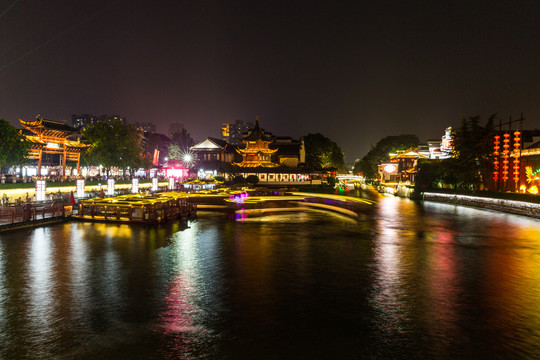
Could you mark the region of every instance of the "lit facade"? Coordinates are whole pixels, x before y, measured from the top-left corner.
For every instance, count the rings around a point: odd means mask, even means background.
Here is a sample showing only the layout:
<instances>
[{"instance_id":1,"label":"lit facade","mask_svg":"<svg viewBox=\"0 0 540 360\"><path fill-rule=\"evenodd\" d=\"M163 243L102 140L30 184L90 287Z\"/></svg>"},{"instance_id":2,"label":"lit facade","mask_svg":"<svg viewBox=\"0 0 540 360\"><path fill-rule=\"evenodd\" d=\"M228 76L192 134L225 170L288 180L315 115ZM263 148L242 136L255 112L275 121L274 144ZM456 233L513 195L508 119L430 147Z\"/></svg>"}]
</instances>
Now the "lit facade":
<instances>
[{"instance_id":1,"label":"lit facade","mask_svg":"<svg viewBox=\"0 0 540 360\"><path fill-rule=\"evenodd\" d=\"M234 148L230 146L225 140L209 137L189 149L194 155L196 164L199 169L216 171L219 170L222 163L230 163L234 161L235 153Z\"/></svg>"},{"instance_id":2,"label":"lit facade","mask_svg":"<svg viewBox=\"0 0 540 360\"><path fill-rule=\"evenodd\" d=\"M259 125L258 119L257 118L255 127L242 137L242 141L246 147L242 148L238 148L237 151L243 157L242 162L233 164L242 167L275 167L279 165L271 161L272 155L276 153L279 149L270 149L269 144L273 142L274 138L271 133L265 132Z\"/></svg>"},{"instance_id":3,"label":"lit facade","mask_svg":"<svg viewBox=\"0 0 540 360\"><path fill-rule=\"evenodd\" d=\"M44 119L38 115L35 121L28 121L19 120L24 129L30 132L25 136L31 145L28 158L38 160L37 169L37 176L42 176L42 164L44 156L53 155L56 159L62 170L61 176L66 176L66 161L75 161L77 164L77 174L79 174L80 168L80 155L83 150L89 147L89 145L81 143L76 130L63 122L58 122Z\"/></svg>"},{"instance_id":4,"label":"lit facade","mask_svg":"<svg viewBox=\"0 0 540 360\"><path fill-rule=\"evenodd\" d=\"M78 115L73 113L71 121L73 127L79 129L87 127L87 126L96 124L98 122L106 122L119 121L124 124L126 123L126 118L118 115L110 115L112 116L105 115L97 116L89 114L82 114Z\"/></svg>"},{"instance_id":5,"label":"lit facade","mask_svg":"<svg viewBox=\"0 0 540 360\"><path fill-rule=\"evenodd\" d=\"M249 129L253 127L253 123L245 123L241 120L237 120L233 123L223 123L221 128L222 138L231 145L242 145L242 136L249 131Z\"/></svg>"}]
</instances>

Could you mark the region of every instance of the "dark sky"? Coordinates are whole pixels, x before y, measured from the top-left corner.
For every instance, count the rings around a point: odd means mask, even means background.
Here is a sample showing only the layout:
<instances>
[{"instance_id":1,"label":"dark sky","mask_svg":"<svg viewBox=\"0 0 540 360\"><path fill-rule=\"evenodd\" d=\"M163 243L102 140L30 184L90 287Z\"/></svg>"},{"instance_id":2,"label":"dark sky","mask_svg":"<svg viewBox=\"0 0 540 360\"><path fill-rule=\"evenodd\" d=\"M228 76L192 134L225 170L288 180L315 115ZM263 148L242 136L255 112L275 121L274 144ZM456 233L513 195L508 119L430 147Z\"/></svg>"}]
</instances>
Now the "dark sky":
<instances>
[{"instance_id":1,"label":"dark sky","mask_svg":"<svg viewBox=\"0 0 540 360\"><path fill-rule=\"evenodd\" d=\"M337 142L345 152L347 163L362 156L384 136L414 133L423 141L441 137L446 126L458 126L463 115L482 115L484 119L495 112L505 119L524 114L524 128L540 128L540 2L536 1L327 1L240 1L28 0L0 0L0 61L0 116L18 126L18 117L29 121L38 113L51 120L69 120L74 113L117 114L127 117L129 122L150 121L158 125L158 131L166 132L171 121L181 121L196 140L219 135L221 123L241 119L252 122L259 113L262 126L276 135L299 137L308 133L320 132Z\"/></svg>"}]
</instances>

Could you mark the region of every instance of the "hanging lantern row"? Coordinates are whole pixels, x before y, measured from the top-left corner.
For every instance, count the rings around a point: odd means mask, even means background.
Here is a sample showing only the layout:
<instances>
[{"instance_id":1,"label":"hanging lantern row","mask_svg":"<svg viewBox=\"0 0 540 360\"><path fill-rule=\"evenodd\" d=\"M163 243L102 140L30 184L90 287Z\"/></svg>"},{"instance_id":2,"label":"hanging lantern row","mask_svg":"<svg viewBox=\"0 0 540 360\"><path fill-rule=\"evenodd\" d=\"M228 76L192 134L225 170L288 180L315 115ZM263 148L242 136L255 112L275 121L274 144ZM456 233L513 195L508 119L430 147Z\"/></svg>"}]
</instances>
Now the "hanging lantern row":
<instances>
[{"instance_id":1,"label":"hanging lantern row","mask_svg":"<svg viewBox=\"0 0 540 360\"><path fill-rule=\"evenodd\" d=\"M509 163L508 158L509 160L510 144L509 146L510 138L509 140L510 134L506 133L502 136L504 137L503 142L503 146L502 157L503 159L502 164L503 162L502 171L502 180L507 182L508 178L508 171L509 167L508 165Z\"/></svg>"},{"instance_id":2,"label":"hanging lantern row","mask_svg":"<svg viewBox=\"0 0 540 360\"><path fill-rule=\"evenodd\" d=\"M500 153L499 152L500 146L499 148L500 142L500 136L495 134L494 139L494 149L493 154L495 157L495 159L493 163L494 167L493 176L493 180L498 181L499 171L499 162L498 157Z\"/></svg>"},{"instance_id":3,"label":"hanging lantern row","mask_svg":"<svg viewBox=\"0 0 540 360\"><path fill-rule=\"evenodd\" d=\"M509 178L510 172L512 172L514 182L518 183L520 180L520 166L521 132L516 130L513 134L514 136L512 140L511 133L504 133L502 137L502 151L501 148L501 136L497 135L494 136L493 151L494 158L493 163L493 180L498 182L500 174L502 181L507 181ZM512 169L510 169L510 162L509 158L513 156L512 165ZM513 139L513 146L510 145Z\"/></svg>"},{"instance_id":4,"label":"hanging lantern row","mask_svg":"<svg viewBox=\"0 0 540 360\"><path fill-rule=\"evenodd\" d=\"M518 183L520 179L520 154L521 140L520 135L522 134L518 131L515 131L514 134L514 158L513 162L514 166L513 167L514 172L513 173L514 177L513 178L516 183Z\"/></svg>"}]
</instances>

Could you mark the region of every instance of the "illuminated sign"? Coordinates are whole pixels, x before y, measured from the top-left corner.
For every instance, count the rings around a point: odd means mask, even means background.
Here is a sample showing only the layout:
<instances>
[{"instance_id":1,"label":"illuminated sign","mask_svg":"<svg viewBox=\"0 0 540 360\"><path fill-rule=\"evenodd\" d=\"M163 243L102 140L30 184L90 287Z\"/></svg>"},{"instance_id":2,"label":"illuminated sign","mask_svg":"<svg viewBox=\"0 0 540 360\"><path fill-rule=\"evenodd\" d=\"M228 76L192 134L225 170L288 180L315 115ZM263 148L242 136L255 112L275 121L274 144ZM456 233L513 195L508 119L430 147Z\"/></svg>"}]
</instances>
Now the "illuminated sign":
<instances>
[{"instance_id":1,"label":"illuminated sign","mask_svg":"<svg viewBox=\"0 0 540 360\"><path fill-rule=\"evenodd\" d=\"M135 179L132 179L132 193L136 194L137 192L138 194L138 185L139 183L137 178L133 178Z\"/></svg>"},{"instance_id":2,"label":"illuminated sign","mask_svg":"<svg viewBox=\"0 0 540 360\"><path fill-rule=\"evenodd\" d=\"M385 166L384 166L383 170L388 173L392 173L396 171L397 169L395 165L389 164Z\"/></svg>"},{"instance_id":3,"label":"illuminated sign","mask_svg":"<svg viewBox=\"0 0 540 360\"><path fill-rule=\"evenodd\" d=\"M48 143L47 142L46 147L49 148L59 149L60 147L58 143Z\"/></svg>"},{"instance_id":4,"label":"illuminated sign","mask_svg":"<svg viewBox=\"0 0 540 360\"><path fill-rule=\"evenodd\" d=\"M107 195L112 196L114 195L115 185L115 180L113 179L108 179L107 182Z\"/></svg>"},{"instance_id":5,"label":"illuminated sign","mask_svg":"<svg viewBox=\"0 0 540 360\"><path fill-rule=\"evenodd\" d=\"M169 190L174 190L175 188L175 179L173 178L169 178Z\"/></svg>"},{"instance_id":6,"label":"illuminated sign","mask_svg":"<svg viewBox=\"0 0 540 360\"><path fill-rule=\"evenodd\" d=\"M84 198L85 186L85 180L81 179L78 179L76 183L76 189L77 197L80 198Z\"/></svg>"},{"instance_id":7,"label":"illuminated sign","mask_svg":"<svg viewBox=\"0 0 540 360\"><path fill-rule=\"evenodd\" d=\"M44 180L37 180L36 183L36 200L39 201L44 201L45 199L46 185L46 181Z\"/></svg>"},{"instance_id":8,"label":"illuminated sign","mask_svg":"<svg viewBox=\"0 0 540 360\"><path fill-rule=\"evenodd\" d=\"M158 191L158 179L156 178L152 178L152 191Z\"/></svg>"},{"instance_id":9,"label":"illuminated sign","mask_svg":"<svg viewBox=\"0 0 540 360\"><path fill-rule=\"evenodd\" d=\"M166 169L166 176L170 178L170 177L181 178L186 177L188 174L188 170L183 168L170 168Z\"/></svg>"}]
</instances>

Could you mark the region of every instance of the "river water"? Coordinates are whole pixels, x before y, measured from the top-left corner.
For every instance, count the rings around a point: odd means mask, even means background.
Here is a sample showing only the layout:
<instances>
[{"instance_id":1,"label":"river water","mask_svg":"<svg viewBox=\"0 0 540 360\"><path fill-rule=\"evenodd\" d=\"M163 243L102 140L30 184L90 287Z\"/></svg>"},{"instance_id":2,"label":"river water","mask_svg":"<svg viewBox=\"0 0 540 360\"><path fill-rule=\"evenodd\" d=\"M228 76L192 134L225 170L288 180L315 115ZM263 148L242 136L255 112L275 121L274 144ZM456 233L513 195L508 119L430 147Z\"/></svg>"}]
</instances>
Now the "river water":
<instances>
[{"instance_id":1,"label":"river water","mask_svg":"<svg viewBox=\"0 0 540 360\"><path fill-rule=\"evenodd\" d=\"M393 197L380 197L376 212L357 221L330 212L314 211L235 219L221 213L200 213L196 220L171 222L158 226L100 224L73 222L0 235L0 359L367 359L417 358L466 359L491 358L518 359L540 357L540 221L502 213L436 203L420 203Z\"/></svg>"}]
</instances>

